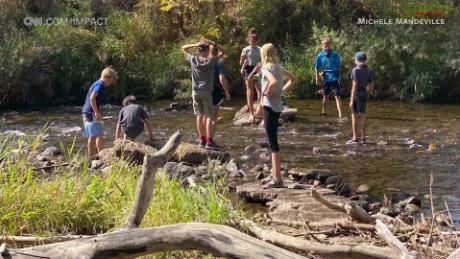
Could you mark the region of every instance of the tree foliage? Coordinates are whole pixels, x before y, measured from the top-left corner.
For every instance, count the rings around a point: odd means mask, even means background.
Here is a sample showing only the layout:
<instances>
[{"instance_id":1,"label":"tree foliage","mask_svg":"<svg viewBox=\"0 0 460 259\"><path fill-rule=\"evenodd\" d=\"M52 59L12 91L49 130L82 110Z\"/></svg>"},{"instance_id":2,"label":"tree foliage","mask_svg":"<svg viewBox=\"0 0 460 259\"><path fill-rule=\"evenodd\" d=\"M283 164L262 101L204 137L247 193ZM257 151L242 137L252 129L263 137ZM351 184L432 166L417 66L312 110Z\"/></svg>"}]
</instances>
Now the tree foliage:
<instances>
[{"instance_id":1,"label":"tree foliage","mask_svg":"<svg viewBox=\"0 0 460 259\"><path fill-rule=\"evenodd\" d=\"M229 49L229 56L226 61L228 76L235 93L243 93L238 61L241 49L246 45L245 35L248 28L253 27L257 28L261 43L272 42L277 46L285 66L294 72L301 80L301 84L292 94L308 98L318 89L313 83L313 63L322 37L327 36L333 39L333 47L341 54L343 61L342 72L344 83L348 84L348 74L353 65L352 54L361 49L368 53L370 65L376 73L376 82L380 96L390 96L414 101L456 99L460 97L460 87L457 82L460 76L459 3L454 0L435 0L431 1L359 0L340 1L336 0L190 0L186 1L154 0L103 1L99 0L64 1L52 0L0 0L0 106L31 104L50 104L62 102L80 102L87 88L98 76L103 67L111 65L120 72L120 80L118 86L110 90L109 99L118 100L127 94L135 94L144 98L172 96L189 88L189 70L179 50L180 44L189 43L207 37L222 43ZM24 26L24 17L106 17L108 22L106 26ZM358 18L412 18L446 18L446 26L408 26L404 25L386 26L357 26Z\"/></svg>"}]
</instances>

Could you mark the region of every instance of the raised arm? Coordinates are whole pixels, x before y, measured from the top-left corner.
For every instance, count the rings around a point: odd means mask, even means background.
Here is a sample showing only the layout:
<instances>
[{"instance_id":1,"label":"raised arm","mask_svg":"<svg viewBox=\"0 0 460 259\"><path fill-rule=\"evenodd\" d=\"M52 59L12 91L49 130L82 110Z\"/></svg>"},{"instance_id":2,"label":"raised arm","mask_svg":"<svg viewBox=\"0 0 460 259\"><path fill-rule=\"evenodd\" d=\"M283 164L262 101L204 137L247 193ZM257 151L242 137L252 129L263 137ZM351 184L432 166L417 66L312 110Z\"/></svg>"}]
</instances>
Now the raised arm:
<instances>
[{"instance_id":1,"label":"raised arm","mask_svg":"<svg viewBox=\"0 0 460 259\"><path fill-rule=\"evenodd\" d=\"M287 81L283 87L282 92L286 91L293 87L296 83L297 85L298 80L295 76L288 71L286 70L283 71L284 78L288 79L287 80Z\"/></svg>"},{"instance_id":2,"label":"raised arm","mask_svg":"<svg viewBox=\"0 0 460 259\"><path fill-rule=\"evenodd\" d=\"M190 49L198 47L201 43L201 42L199 43L191 44L183 45L181 48L182 51L184 55L191 54L190 51Z\"/></svg>"}]
</instances>

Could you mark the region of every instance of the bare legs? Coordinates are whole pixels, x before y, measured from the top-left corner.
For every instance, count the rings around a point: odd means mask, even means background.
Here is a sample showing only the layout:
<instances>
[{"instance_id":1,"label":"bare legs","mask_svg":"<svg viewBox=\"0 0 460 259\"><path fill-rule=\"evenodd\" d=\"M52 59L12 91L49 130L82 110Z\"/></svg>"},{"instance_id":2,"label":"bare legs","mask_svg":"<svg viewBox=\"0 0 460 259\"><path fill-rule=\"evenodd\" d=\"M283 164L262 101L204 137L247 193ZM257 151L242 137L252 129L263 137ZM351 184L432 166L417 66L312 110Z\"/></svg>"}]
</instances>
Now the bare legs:
<instances>
[{"instance_id":1,"label":"bare legs","mask_svg":"<svg viewBox=\"0 0 460 259\"><path fill-rule=\"evenodd\" d=\"M363 140L365 139L366 127L366 117L365 113L352 113L352 126L353 136L353 140L357 140L359 136Z\"/></svg>"},{"instance_id":2,"label":"bare legs","mask_svg":"<svg viewBox=\"0 0 460 259\"><path fill-rule=\"evenodd\" d=\"M87 147L88 157L91 158L102 150L103 148L103 141L102 136L97 136L99 137L89 137L87 143ZM96 152L97 150L97 153Z\"/></svg>"},{"instance_id":3,"label":"bare legs","mask_svg":"<svg viewBox=\"0 0 460 259\"><path fill-rule=\"evenodd\" d=\"M325 114L323 115L327 114L328 101L329 95L323 95L322 104L322 114Z\"/></svg>"},{"instance_id":4,"label":"bare legs","mask_svg":"<svg viewBox=\"0 0 460 259\"><path fill-rule=\"evenodd\" d=\"M247 104L252 118L254 118L254 112L253 108L254 100L254 89L255 87L257 97L257 101L260 101L261 97L261 90L257 81L256 82L252 79L248 79L247 81L246 79L246 90Z\"/></svg>"},{"instance_id":5,"label":"bare legs","mask_svg":"<svg viewBox=\"0 0 460 259\"><path fill-rule=\"evenodd\" d=\"M339 96L335 96L335 99L338 112L339 118L343 118L342 103L341 97ZM327 112L329 95L323 95L322 104L322 114L326 114Z\"/></svg>"},{"instance_id":6,"label":"bare legs","mask_svg":"<svg viewBox=\"0 0 460 259\"><path fill-rule=\"evenodd\" d=\"M340 96L335 96L336 104L340 120L341 119L343 118L342 107L342 101Z\"/></svg>"},{"instance_id":7,"label":"bare legs","mask_svg":"<svg viewBox=\"0 0 460 259\"><path fill-rule=\"evenodd\" d=\"M366 139L366 115L367 114L363 113L358 114L360 115L359 121L361 125L360 124L361 132L361 139L364 140Z\"/></svg>"},{"instance_id":8,"label":"bare legs","mask_svg":"<svg viewBox=\"0 0 460 259\"><path fill-rule=\"evenodd\" d=\"M359 133L357 132L359 131L358 126L359 117L359 113L352 113L352 124L353 140L357 140L358 138Z\"/></svg>"},{"instance_id":9,"label":"bare legs","mask_svg":"<svg viewBox=\"0 0 460 259\"><path fill-rule=\"evenodd\" d=\"M272 175L273 179L277 180L277 181L282 179L281 177L280 168L281 160L281 156L280 152L273 152L271 153L272 165Z\"/></svg>"},{"instance_id":10,"label":"bare legs","mask_svg":"<svg viewBox=\"0 0 460 259\"><path fill-rule=\"evenodd\" d=\"M210 116L202 115L204 114L201 114L197 115L197 122L196 120L197 128L197 132L200 138L203 137L210 137L212 132L212 119Z\"/></svg>"},{"instance_id":11,"label":"bare legs","mask_svg":"<svg viewBox=\"0 0 460 259\"><path fill-rule=\"evenodd\" d=\"M246 91L247 103L249 111L252 117L254 117L253 105L254 101L254 82L252 79L248 79L247 81L246 79Z\"/></svg>"},{"instance_id":12,"label":"bare legs","mask_svg":"<svg viewBox=\"0 0 460 259\"><path fill-rule=\"evenodd\" d=\"M218 117L219 111L220 106L218 105L214 106L213 109L212 124L211 135L209 136L214 137L216 130Z\"/></svg>"}]
</instances>

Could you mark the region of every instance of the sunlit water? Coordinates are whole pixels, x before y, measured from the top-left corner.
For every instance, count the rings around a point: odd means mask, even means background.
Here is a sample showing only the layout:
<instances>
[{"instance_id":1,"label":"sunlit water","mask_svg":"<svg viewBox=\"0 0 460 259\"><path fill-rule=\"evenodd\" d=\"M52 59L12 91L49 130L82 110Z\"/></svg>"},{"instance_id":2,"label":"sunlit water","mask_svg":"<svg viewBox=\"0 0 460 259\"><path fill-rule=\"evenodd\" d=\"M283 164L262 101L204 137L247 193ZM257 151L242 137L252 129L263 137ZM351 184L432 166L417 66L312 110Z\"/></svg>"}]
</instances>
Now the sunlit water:
<instances>
[{"instance_id":1,"label":"sunlit water","mask_svg":"<svg viewBox=\"0 0 460 259\"><path fill-rule=\"evenodd\" d=\"M288 100L288 104L298 109L297 120L281 128L280 141L284 161L289 167L316 168L325 168L334 170L341 174L345 180L353 186L365 183L370 185L375 196L385 193L390 195L399 191L419 195L422 199L423 208L428 208L430 202L422 197L428 192L428 187L430 172L434 173L434 191L435 205L443 210L445 199L452 210L460 209L460 155L459 151L460 135L460 105L448 105L414 104L384 101L370 103L368 117L369 123L368 140L373 143L384 141L389 144L382 146L373 144L356 146L347 146L343 144L351 137L351 122L341 124L336 121L336 113L332 101L330 107L330 115L326 117L320 116L320 100ZM85 141L82 131L81 115L78 107L63 107L31 112L3 112L1 118L0 132L35 134L39 132L44 125L48 123L49 142L54 143L61 141L69 144L76 136L78 146L84 148ZM243 105L240 101L225 104L216 140L237 159L243 155L250 155L251 159L246 164L249 169L259 163L259 154L246 154L244 148L264 138L264 132L259 129L232 126L233 114ZM194 117L191 112L170 113L162 111L169 103L167 101L145 103L150 117L150 122L163 139L178 129L184 129L185 141L195 142ZM105 121L107 146L113 139L116 119ZM116 116L120 107L106 106L103 110L104 116ZM414 140L417 145L410 146ZM427 151L431 143L431 151ZM455 213L457 219L460 214Z\"/></svg>"}]
</instances>

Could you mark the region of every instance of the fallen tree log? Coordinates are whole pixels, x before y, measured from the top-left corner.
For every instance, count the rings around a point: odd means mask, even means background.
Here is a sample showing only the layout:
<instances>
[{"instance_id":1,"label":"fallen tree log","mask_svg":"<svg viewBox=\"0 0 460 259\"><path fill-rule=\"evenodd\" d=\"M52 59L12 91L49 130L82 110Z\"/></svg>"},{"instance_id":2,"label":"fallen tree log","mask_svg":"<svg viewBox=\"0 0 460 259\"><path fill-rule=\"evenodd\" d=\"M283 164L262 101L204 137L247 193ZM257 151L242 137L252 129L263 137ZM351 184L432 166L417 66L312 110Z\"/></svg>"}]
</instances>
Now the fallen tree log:
<instances>
[{"instance_id":1,"label":"fallen tree log","mask_svg":"<svg viewBox=\"0 0 460 259\"><path fill-rule=\"evenodd\" d=\"M17 250L11 250L8 252L9 258L32 258L30 256L46 258L133 258L157 252L176 250L198 250L218 256L229 258L274 258L299 259L304 257L267 243L242 233L228 226L200 223L185 223L147 229L133 229L105 234L100 235L93 237ZM4 259L8 257L2 254Z\"/></svg>"},{"instance_id":2,"label":"fallen tree log","mask_svg":"<svg viewBox=\"0 0 460 259\"><path fill-rule=\"evenodd\" d=\"M29 236L1 236L0 238L0 242L3 243L10 244L14 244L22 246L26 245L43 244L48 244L66 241L84 238L90 236L78 235L68 235L64 236L53 236L49 237Z\"/></svg>"},{"instance_id":3,"label":"fallen tree log","mask_svg":"<svg viewBox=\"0 0 460 259\"><path fill-rule=\"evenodd\" d=\"M365 244L355 245L329 245L308 241L293 237L271 230L264 229L252 221L243 218L239 223L243 228L248 229L250 233L265 241L272 243L276 245L297 251L301 251L307 253L311 253L334 259L354 258L353 259L364 258L369 259L373 258L378 259L399 259L399 254L392 249L387 247L379 247Z\"/></svg>"}]
</instances>

